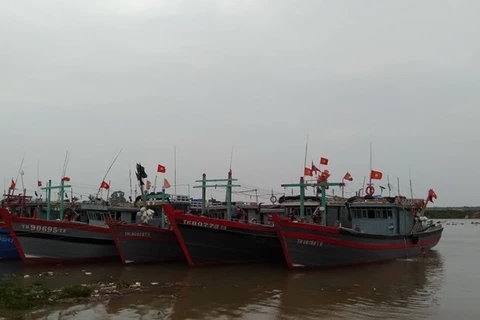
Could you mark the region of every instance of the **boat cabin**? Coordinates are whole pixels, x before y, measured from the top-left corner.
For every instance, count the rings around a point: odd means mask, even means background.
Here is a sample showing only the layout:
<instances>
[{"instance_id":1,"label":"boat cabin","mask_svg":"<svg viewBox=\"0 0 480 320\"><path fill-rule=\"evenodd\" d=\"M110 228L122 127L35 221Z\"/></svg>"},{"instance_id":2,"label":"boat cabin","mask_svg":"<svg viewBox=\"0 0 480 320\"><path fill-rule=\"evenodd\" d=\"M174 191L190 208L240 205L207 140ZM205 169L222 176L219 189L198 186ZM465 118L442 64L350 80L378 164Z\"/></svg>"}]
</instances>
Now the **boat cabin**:
<instances>
[{"instance_id":1,"label":"boat cabin","mask_svg":"<svg viewBox=\"0 0 480 320\"><path fill-rule=\"evenodd\" d=\"M302 219L300 212L300 196L283 196L279 198L279 204L283 206L285 211L285 215L290 217L298 221L303 221L311 223L321 223L321 198L314 196L304 196L304 216ZM352 219L345 205L346 199L341 197L332 196L327 198L326 215L326 226L335 226L338 224L343 227L351 228L352 224Z\"/></svg>"},{"instance_id":2,"label":"boat cabin","mask_svg":"<svg viewBox=\"0 0 480 320\"><path fill-rule=\"evenodd\" d=\"M353 197L348 200L347 205L352 218L352 229L364 233L386 235L401 235L411 233L415 223L415 216L420 210L419 203L422 199L407 199L404 197L384 197L380 198L364 197Z\"/></svg>"}]
</instances>

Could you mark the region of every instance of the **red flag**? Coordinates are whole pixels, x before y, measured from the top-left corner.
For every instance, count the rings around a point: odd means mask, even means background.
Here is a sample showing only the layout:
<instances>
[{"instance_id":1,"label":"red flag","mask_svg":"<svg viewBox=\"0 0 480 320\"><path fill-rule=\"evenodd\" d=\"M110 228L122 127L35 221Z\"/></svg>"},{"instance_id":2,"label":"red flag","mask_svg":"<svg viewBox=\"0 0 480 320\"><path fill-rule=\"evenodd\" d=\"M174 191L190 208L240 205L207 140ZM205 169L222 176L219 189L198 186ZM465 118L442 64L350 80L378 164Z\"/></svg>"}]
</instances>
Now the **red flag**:
<instances>
[{"instance_id":1,"label":"red flag","mask_svg":"<svg viewBox=\"0 0 480 320\"><path fill-rule=\"evenodd\" d=\"M329 177L330 177L330 175L329 170L323 170L325 171L321 172L320 176L318 178L318 182L327 182Z\"/></svg>"},{"instance_id":2,"label":"red flag","mask_svg":"<svg viewBox=\"0 0 480 320\"><path fill-rule=\"evenodd\" d=\"M311 169L311 171L317 173L319 170L314 164L312 160Z\"/></svg>"},{"instance_id":3,"label":"red flag","mask_svg":"<svg viewBox=\"0 0 480 320\"><path fill-rule=\"evenodd\" d=\"M320 160L320 164L323 165L328 165L328 159L326 158L321 157Z\"/></svg>"},{"instance_id":4,"label":"red flag","mask_svg":"<svg viewBox=\"0 0 480 320\"><path fill-rule=\"evenodd\" d=\"M11 186L10 184L9 190L14 190L16 186L16 184L12 178L11 182Z\"/></svg>"},{"instance_id":5,"label":"red flag","mask_svg":"<svg viewBox=\"0 0 480 320\"><path fill-rule=\"evenodd\" d=\"M65 177L62 178L62 181L69 182L70 180L70 178L65 176Z\"/></svg>"},{"instance_id":6,"label":"red flag","mask_svg":"<svg viewBox=\"0 0 480 320\"><path fill-rule=\"evenodd\" d=\"M353 181L353 179L350 173L348 171L343 178L345 180L349 181Z\"/></svg>"},{"instance_id":7,"label":"red flag","mask_svg":"<svg viewBox=\"0 0 480 320\"><path fill-rule=\"evenodd\" d=\"M164 183L163 185L165 189L167 189L171 187L171 186L168 180L164 178Z\"/></svg>"},{"instance_id":8,"label":"red flag","mask_svg":"<svg viewBox=\"0 0 480 320\"><path fill-rule=\"evenodd\" d=\"M40 181L37 181L37 186L40 187L42 186L42 181L38 180Z\"/></svg>"},{"instance_id":9,"label":"red flag","mask_svg":"<svg viewBox=\"0 0 480 320\"><path fill-rule=\"evenodd\" d=\"M434 190L432 189L431 188L428 192L427 203L428 201L433 203L433 201L434 203L433 198L437 199L437 196Z\"/></svg>"},{"instance_id":10,"label":"red flag","mask_svg":"<svg viewBox=\"0 0 480 320\"><path fill-rule=\"evenodd\" d=\"M104 180L101 184L100 188L107 190L110 188L109 184L106 182Z\"/></svg>"},{"instance_id":11,"label":"red flag","mask_svg":"<svg viewBox=\"0 0 480 320\"><path fill-rule=\"evenodd\" d=\"M309 168L305 167L304 170L304 175L307 176L313 176L313 173L311 168Z\"/></svg>"},{"instance_id":12,"label":"red flag","mask_svg":"<svg viewBox=\"0 0 480 320\"><path fill-rule=\"evenodd\" d=\"M381 180L383 176L382 172L373 170L372 169L370 178L373 179L377 180Z\"/></svg>"},{"instance_id":13,"label":"red flag","mask_svg":"<svg viewBox=\"0 0 480 320\"><path fill-rule=\"evenodd\" d=\"M157 168L157 172L160 173L165 173L166 171L166 170L165 166L158 164Z\"/></svg>"}]
</instances>

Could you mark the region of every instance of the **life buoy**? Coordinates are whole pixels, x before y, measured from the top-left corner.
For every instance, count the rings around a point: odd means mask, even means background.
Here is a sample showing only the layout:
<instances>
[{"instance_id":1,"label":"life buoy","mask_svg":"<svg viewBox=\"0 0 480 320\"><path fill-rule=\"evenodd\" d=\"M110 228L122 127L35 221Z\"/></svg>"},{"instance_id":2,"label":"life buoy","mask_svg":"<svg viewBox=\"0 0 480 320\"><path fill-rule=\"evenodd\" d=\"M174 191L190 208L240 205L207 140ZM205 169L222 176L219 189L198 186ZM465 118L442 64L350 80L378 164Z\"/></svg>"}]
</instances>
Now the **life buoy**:
<instances>
[{"instance_id":1,"label":"life buoy","mask_svg":"<svg viewBox=\"0 0 480 320\"><path fill-rule=\"evenodd\" d=\"M370 186L367 186L365 191L368 196L372 196L374 194L375 190L373 186L372 185L368 185Z\"/></svg>"},{"instance_id":2,"label":"life buoy","mask_svg":"<svg viewBox=\"0 0 480 320\"><path fill-rule=\"evenodd\" d=\"M271 203L273 204L277 202L277 199L273 194L270 199Z\"/></svg>"}]
</instances>

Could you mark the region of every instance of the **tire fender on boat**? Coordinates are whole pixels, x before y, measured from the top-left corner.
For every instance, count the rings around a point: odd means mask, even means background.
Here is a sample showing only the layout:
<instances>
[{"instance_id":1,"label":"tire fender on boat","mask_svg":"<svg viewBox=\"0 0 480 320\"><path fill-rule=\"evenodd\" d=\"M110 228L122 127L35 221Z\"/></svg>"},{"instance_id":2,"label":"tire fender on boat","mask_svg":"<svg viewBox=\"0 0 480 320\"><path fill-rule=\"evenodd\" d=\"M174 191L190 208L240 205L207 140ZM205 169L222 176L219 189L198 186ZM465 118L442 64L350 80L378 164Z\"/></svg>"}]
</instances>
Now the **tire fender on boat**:
<instances>
[{"instance_id":1,"label":"tire fender on boat","mask_svg":"<svg viewBox=\"0 0 480 320\"><path fill-rule=\"evenodd\" d=\"M270 198L271 203L274 204L278 201L277 200L276 196L272 195Z\"/></svg>"},{"instance_id":2,"label":"tire fender on boat","mask_svg":"<svg viewBox=\"0 0 480 320\"><path fill-rule=\"evenodd\" d=\"M368 196L372 196L374 194L375 190L376 189L372 186L374 185L370 185L366 187L365 191Z\"/></svg>"}]
</instances>

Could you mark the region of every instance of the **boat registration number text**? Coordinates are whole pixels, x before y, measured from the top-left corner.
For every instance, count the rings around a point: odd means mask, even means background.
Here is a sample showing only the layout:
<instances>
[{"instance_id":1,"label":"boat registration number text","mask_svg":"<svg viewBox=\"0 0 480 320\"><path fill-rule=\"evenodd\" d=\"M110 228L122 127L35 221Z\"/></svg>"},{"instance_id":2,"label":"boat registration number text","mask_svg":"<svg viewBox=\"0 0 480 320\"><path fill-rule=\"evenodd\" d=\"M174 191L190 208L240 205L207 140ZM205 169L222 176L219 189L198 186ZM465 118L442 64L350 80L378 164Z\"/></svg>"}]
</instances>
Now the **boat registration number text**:
<instances>
[{"instance_id":1,"label":"boat registration number text","mask_svg":"<svg viewBox=\"0 0 480 320\"><path fill-rule=\"evenodd\" d=\"M123 234L126 236L144 237L149 237L151 236L149 232L131 232L127 231Z\"/></svg>"},{"instance_id":2,"label":"boat registration number text","mask_svg":"<svg viewBox=\"0 0 480 320\"><path fill-rule=\"evenodd\" d=\"M25 225L23 223L22 228L22 229L32 231L50 233L66 233L67 229L63 228L62 228L47 226L33 225L29 224Z\"/></svg>"},{"instance_id":3,"label":"boat registration number text","mask_svg":"<svg viewBox=\"0 0 480 320\"><path fill-rule=\"evenodd\" d=\"M185 225L189 225L207 228L218 229L225 230L228 228L225 226L212 223L197 221L183 220L183 222Z\"/></svg>"},{"instance_id":4,"label":"boat registration number text","mask_svg":"<svg viewBox=\"0 0 480 320\"><path fill-rule=\"evenodd\" d=\"M297 239L297 244L305 245L316 246L322 246L323 244L323 242L322 242L311 240Z\"/></svg>"},{"instance_id":5,"label":"boat registration number text","mask_svg":"<svg viewBox=\"0 0 480 320\"><path fill-rule=\"evenodd\" d=\"M4 236L0 236L0 243L6 243L11 244L13 243L13 239L12 239L9 237Z\"/></svg>"}]
</instances>

